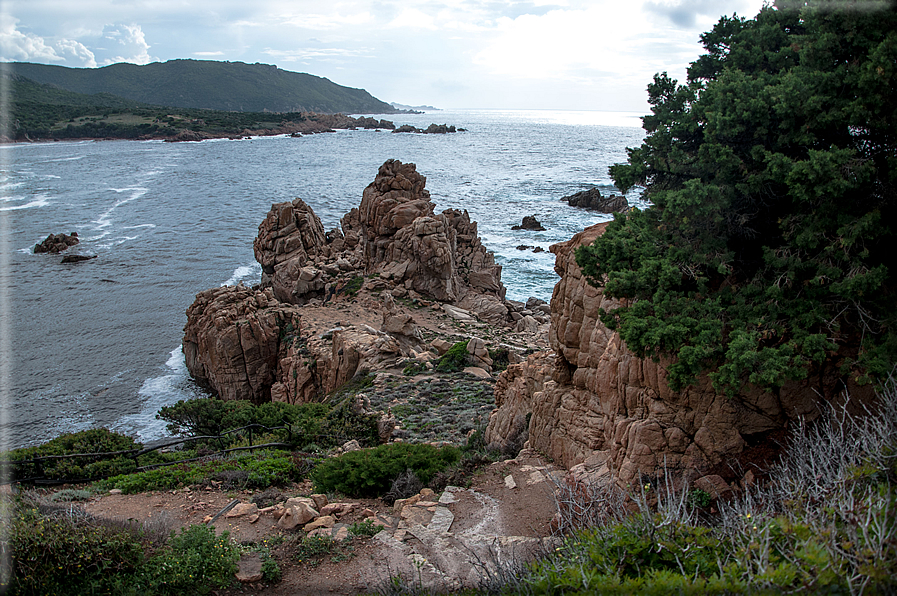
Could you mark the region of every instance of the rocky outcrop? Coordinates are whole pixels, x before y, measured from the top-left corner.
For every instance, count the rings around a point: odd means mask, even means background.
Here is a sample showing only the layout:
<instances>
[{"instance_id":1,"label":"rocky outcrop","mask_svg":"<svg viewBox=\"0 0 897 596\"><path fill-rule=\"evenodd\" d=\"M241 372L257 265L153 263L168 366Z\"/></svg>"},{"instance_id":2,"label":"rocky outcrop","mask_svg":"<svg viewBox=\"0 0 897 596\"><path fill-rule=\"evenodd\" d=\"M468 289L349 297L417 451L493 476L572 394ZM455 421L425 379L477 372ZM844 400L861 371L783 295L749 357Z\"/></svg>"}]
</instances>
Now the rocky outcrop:
<instances>
[{"instance_id":1,"label":"rocky outcrop","mask_svg":"<svg viewBox=\"0 0 897 596\"><path fill-rule=\"evenodd\" d=\"M272 387L278 380L278 371L282 372L281 359L288 356L288 340L298 335L300 327L300 313L297 308L281 303L275 299L272 290L255 290L242 286L226 286L201 292L187 311L187 324L183 341L183 349L188 370L197 382L215 391L224 400L248 400L259 403L272 400Z\"/></svg>"},{"instance_id":2,"label":"rocky outcrop","mask_svg":"<svg viewBox=\"0 0 897 596\"><path fill-rule=\"evenodd\" d=\"M70 247L78 244L80 240L76 231L68 235L63 233L57 234L51 234L44 240L33 247L33 254L46 253L57 254L68 249Z\"/></svg>"},{"instance_id":3,"label":"rocky outcrop","mask_svg":"<svg viewBox=\"0 0 897 596\"><path fill-rule=\"evenodd\" d=\"M375 274L440 301L454 303L471 310L490 322L500 322L507 319L507 309L503 304L505 289L500 280L501 267L495 264L493 255L480 243L475 222L471 222L467 212L451 209L437 215L425 186L426 178L418 173L414 164L405 164L396 160L390 160L382 165L375 180L364 191L359 211L359 217L362 235L365 274Z\"/></svg>"},{"instance_id":4,"label":"rocky outcrop","mask_svg":"<svg viewBox=\"0 0 897 596\"><path fill-rule=\"evenodd\" d=\"M451 209L436 215L423 178L413 165L390 160L381 167L375 181L364 191L359 209L352 209L337 228L327 232L310 206L300 199L274 204L260 226L254 245L254 255L263 268L259 288L216 288L199 294L187 313L188 317L183 344L189 371L199 382L214 389L222 398L299 403L314 400L344 384L360 371L376 371L409 357L424 362L428 347L409 309L397 307L394 298L419 303L434 299L467 314L470 323L525 324L525 330L537 330L544 319L529 318L515 311L512 319L500 277L501 269L478 239L476 225L465 212ZM338 324L323 333L299 335L299 306L323 307L330 301L357 300L372 317L364 323ZM485 345L477 355L487 370Z\"/></svg>"},{"instance_id":5,"label":"rocky outcrop","mask_svg":"<svg viewBox=\"0 0 897 596\"><path fill-rule=\"evenodd\" d=\"M443 124L440 125L433 123L425 129L422 129L406 124L394 129L392 133L408 133L431 134L443 134L456 132L455 126Z\"/></svg>"},{"instance_id":6,"label":"rocky outcrop","mask_svg":"<svg viewBox=\"0 0 897 596\"><path fill-rule=\"evenodd\" d=\"M629 207L628 202L625 197L612 194L609 196L602 196L598 188L592 188L561 198L571 206L579 207L599 211L605 213L622 212L627 211Z\"/></svg>"},{"instance_id":7,"label":"rocky outcrop","mask_svg":"<svg viewBox=\"0 0 897 596\"><path fill-rule=\"evenodd\" d=\"M306 203L298 198L291 202L274 204L266 217L259 226L259 232L253 244L256 259L262 266L262 287L272 287L275 297L284 302L300 304L306 295L324 290L323 271L316 265L316 260L325 255L329 256L328 244L343 238L338 232L327 235L320 220Z\"/></svg>"},{"instance_id":8,"label":"rocky outcrop","mask_svg":"<svg viewBox=\"0 0 897 596\"><path fill-rule=\"evenodd\" d=\"M511 230L546 231L540 222L536 219L535 215L530 215L528 216L524 216L520 225L516 225L512 226Z\"/></svg>"},{"instance_id":9,"label":"rocky outcrop","mask_svg":"<svg viewBox=\"0 0 897 596\"><path fill-rule=\"evenodd\" d=\"M487 442L504 444L520 431L521 416L531 416L527 428L530 446L586 476L613 476L620 483L634 483L641 474L654 475L664 469L695 472L696 477L713 468L730 481L747 469L738 470L740 453L767 443L769 437L797 418L818 416L818 388L830 397L839 390L837 379L826 379L816 385L792 382L775 394L752 388L732 398L717 394L706 377L677 393L670 390L667 383L667 360L640 359L627 349L618 335L599 322L600 309L612 309L620 303L605 296L602 289L588 284L575 261L575 247L591 243L605 230L606 222L586 229L569 241L550 247L556 256L555 268L561 279L554 288L551 305L550 345L554 353L533 354L525 363L509 366L496 383L497 411L493 413L486 434ZM859 388L849 388L859 396L870 391Z\"/></svg>"}]
</instances>

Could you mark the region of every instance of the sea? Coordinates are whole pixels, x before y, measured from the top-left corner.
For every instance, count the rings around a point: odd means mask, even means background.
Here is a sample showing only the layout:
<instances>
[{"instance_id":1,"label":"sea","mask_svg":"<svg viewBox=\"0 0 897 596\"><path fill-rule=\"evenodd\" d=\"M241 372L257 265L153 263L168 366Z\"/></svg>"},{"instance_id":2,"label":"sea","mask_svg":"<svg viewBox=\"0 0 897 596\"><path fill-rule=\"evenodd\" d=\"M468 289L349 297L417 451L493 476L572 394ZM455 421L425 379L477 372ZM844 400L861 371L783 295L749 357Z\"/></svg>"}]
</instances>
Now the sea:
<instances>
[{"instance_id":1,"label":"sea","mask_svg":"<svg viewBox=\"0 0 897 596\"><path fill-rule=\"evenodd\" d=\"M292 138L287 136L180 143L153 141L79 141L0 145L0 246L6 322L3 343L7 348L0 432L6 449L37 444L64 433L104 426L146 441L165 436L164 423L155 417L161 407L207 394L189 378L181 348L186 311L200 290L223 285L258 283L261 271L251 248L258 228L272 204L300 197L320 216L326 230L338 227L341 216L360 203L362 193L387 158L416 163L438 212L448 208L467 209L485 246L496 254L509 300L549 299L557 278L550 246L609 216L569 206L560 198L594 186L615 193L607 167L626 160L626 148L638 146L644 138L639 113L550 111L445 110L413 115L376 116L418 127L446 123L466 130L450 134L395 134L388 131L350 130ZM74 264L61 264L61 255L33 254L33 246L51 234L77 232L82 242L68 251L98 258ZM546 231L512 231L528 215L535 215ZM644 206L637 192L628 197L633 204ZM545 252L517 249L522 245L543 248Z\"/></svg>"}]
</instances>

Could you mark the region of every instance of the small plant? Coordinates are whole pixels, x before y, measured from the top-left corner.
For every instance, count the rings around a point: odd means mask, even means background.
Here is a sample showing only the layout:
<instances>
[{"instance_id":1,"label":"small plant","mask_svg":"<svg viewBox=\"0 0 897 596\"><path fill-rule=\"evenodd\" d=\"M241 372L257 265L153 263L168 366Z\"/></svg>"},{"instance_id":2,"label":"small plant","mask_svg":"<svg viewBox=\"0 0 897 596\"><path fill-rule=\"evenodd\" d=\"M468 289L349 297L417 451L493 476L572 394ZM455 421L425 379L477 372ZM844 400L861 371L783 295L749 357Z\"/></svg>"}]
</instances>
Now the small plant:
<instances>
[{"instance_id":1,"label":"small plant","mask_svg":"<svg viewBox=\"0 0 897 596\"><path fill-rule=\"evenodd\" d=\"M689 492L689 503L692 507L701 508L705 508L709 506L712 500L711 496L706 490L696 489Z\"/></svg>"},{"instance_id":2,"label":"small plant","mask_svg":"<svg viewBox=\"0 0 897 596\"><path fill-rule=\"evenodd\" d=\"M239 549L230 539L227 531L216 537L215 530L204 525L193 525L172 536L166 550L152 559L149 564L152 575L152 584L155 591L160 594L180 594L193 593L206 594L216 588L225 588L233 582L233 576L237 569L236 563L239 558Z\"/></svg>"},{"instance_id":3,"label":"small plant","mask_svg":"<svg viewBox=\"0 0 897 596\"><path fill-rule=\"evenodd\" d=\"M412 361L404 367L403 371L403 375L408 376L413 376L428 371L426 363L418 361Z\"/></svg>"},{"instance_id":4,"label":"small plant","mask_svg":"<svg viewBox=\"0 0 897 596\"><path fill-rule=\"evenodd\" d=\"M298 562L303 562L311 566L315 566L320 563L321 557L330 554L334 549L337 543L329 536L315 535L317 536L307 536L300 542L296 549L295 556Z\"/></svg>"},{"instance_id":5,"label":"small plant","mask_svg":"<svg viewBox=\"0 0 897 596\"><path fill-rule=\"evenodd\" d=\"M343 294L347 296L355 296L362 286L364 282L364 276L356 276L348 281L340 288L339 293Z\"/></svg>"},{"instance_id":6,"label":"small plant","mask_svg":"<svg viewBox=\"0 0 897 596\"><path fill-rule=\"evenodd\" d=\"M349 533L356 536L365 537L372 537L384 529L383 524L375 524L372 520L368 519L363 521L353 523L349 528Z\"/></svg>"},{"instance_id":7,"label":"small plant","mask_svg":"<svg viewBox=\"0 0 897 596\"><path fill-rule=\"evenodd\" d=\"M93 492L89 490L77 489L63 489L51 495L50 500L56 502L62 502L83 501L88 500L93 497Z\"/></svg>"}]
</instances>

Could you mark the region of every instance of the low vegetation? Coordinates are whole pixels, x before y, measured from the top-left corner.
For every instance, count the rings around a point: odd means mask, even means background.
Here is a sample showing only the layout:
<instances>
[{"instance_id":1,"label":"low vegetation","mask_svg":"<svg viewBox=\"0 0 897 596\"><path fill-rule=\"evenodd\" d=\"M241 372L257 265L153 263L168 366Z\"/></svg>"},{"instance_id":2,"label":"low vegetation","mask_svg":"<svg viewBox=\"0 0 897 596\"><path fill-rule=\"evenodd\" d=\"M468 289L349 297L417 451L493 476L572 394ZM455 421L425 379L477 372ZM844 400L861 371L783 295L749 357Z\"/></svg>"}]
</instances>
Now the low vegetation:
<instances>
[{"instance_id":1,"label":"low vegetation","mask_svg":"<svg viewBox=\"0 0 897 596\"><path fill-rule=\"evenodd\" d=\"M177 533L161 534L157 528L94 519L74 508L49 508L25 496L15 503L14 519L9 531L9 544L14 568L8 586L10 593L25 596L100 594L139 596L149 595L207 594L232 583L239 551L226 532L217 537L213 529L202 526L192 526Z\"/></svg>"}]
</instances>

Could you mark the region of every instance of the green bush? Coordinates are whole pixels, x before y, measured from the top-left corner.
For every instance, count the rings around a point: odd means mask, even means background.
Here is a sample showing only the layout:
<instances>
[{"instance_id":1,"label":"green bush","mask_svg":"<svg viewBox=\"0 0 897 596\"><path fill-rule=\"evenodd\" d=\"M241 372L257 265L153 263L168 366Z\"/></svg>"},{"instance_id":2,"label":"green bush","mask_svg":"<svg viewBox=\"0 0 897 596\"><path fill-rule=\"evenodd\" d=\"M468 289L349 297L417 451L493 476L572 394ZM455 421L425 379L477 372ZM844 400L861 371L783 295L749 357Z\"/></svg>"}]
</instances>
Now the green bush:
<instances>
[{"instance_id":1,"label":"green bush","mask_svg":"<svg viewBox=\"0 0 897 596\"><path fill-rule=\"evenodd\" d=\"M467 364L469 355L467 351L467 341L464 341L456 343L444 354L437 361L435 365L435 369L440 372L457 372L463 369Z\"/></svg>"},{"instance_id":2,"label":"green bush","mask_svg":"<svg viewBox=\"0 0 897 596\"><path fill-rule=\"evenodd\" d=\"M71 595L90 594L118 594L122 578L132 577L140 568L144 560L144 546L135 534L124 530L82 523L77 524L66 518L51 518L39 514L36 507L18 511L12 524L9 538L12 555L13 574L10 587L12 594L41 596L49 594Z\"/></svg>"},{"instance_id":3,"label":"green bush","mask_svg":"<svg viewBox=\"0 0 897 596\"><path fill-rule=\"evenodd\" d=\"M894 127L897 111L893 86L897 13L894 3L778 0L751 19L724 17L700 38L707 51L689 66L687 83L681 85L662 72L647 87L652 113L642 118L646 136L642 146L628 149L628 163L612 166L609 174L620 191L642 186L650 207L616 216L593 245L578 249L575 257L585 276L616 300L600 317L639 357L669 357L668 380L674 392L706 373L719 391L735 395L746 382L774 392L786 382L833 373L832 391L849 376L862 381L884 381L897 361L897 271L892 264L897 244L897 138Z\"/></svg>"},{"instance_id":4,"label":"green bush","mask_svg":"<svg viewBox=\"0 0 897 596\"><path fill-rule=\"evenodd\" d=\"M349 528L349 533L356 536L372 537L384 529L384 526L380 524L374 524L372 520L367 519L363 521L353 523Z\"/></svg>"},{"instance_id":5,"label":"green bush","mask_svg":"<svg viewBox=\"0 0 897 596\"><path fill-rule=\"evenodd\" d=\"M250 454L246 453L228 458L178 464L130 474L115 476L96 483L96 488L106 490L114 488L120 489L126 494L156 490L165 490L208 482L224 472L233 471L245 472L245 487L262 488L286 484L290 482L301 480L304 470L298 467L291 456L282 452L263 451Z\"/></svg>"},{"instance_id":6,"label":"green bush","mask_svg":"<svg viewBox=\"0 0 897 596\"><path fill-rule=\"evenodd\" d=\"M445 469L458 461L461 453L457 448L448 446L439 448L426 444L393 443L372 448L351 452L321 462L311 475L317 490L324 492L334 491L353 497L375 497L383 495L389 490L394 479L409 469L425 484L429 482L437 472Z\"/></svg>"},{"instance_id":7,"label":"green bush","mask_svg":"<svg viewBox=\"0 0 897 596\"><path fill-rule=\"evenodd\" d=\"M215 436L221 433L253 424L259 424L270 428L288 425L291 430L255 431L253 441L278 442L290 445L292 449L307 450L313 445L325 448L333 447L355 438L363 445L373 445L379 442L377 431L377 416L364 414L356 411L353 399L339 399L335 405L321 403L291 404L276 402L254 405L246 400L226 401L215 399L202 399L181 401L171 406L163 407L156 417L169 422L167 428L171 433L186 436ZM248 432L226 435L222 442L211 440L204 442L214 449L248 444ZM367 386L371 380L366 376L349 382L360 387ZM349 395L347 387L337 395Z\"/></svg>"},{"instance_id":8,"label":"green bush","mask_svg":"<svg viewBox=\"0 0 897 596\"><path fill-rule=\"evenodd\" d=\"M228 531L216 537L215 530L204 525L193 525L170 538L167 549L148 562L147 568L144 572L154 593L179 595L188 593L207 594L213 589L225 588L233 582L236 569L236 563L240 556L237 547L230 541Z\"/></svg>"},{"instance_id":9,"label":"green bush","mask_svg":"<svg viewBox=\"0 0 897 596\"><path fill-rule=\"evenodd\" d=\"M133 438L104 428L96 428L62 435L38 446L18 449L9 452L4 459L11 460L14 478L22 480L30 478L67 479L87 480L101 478L115 474L128 473L136 468L136 462L126 455L42 460L34 463L26 461L36 458L84 453L89 454L110 453L122 451L137 451L142 447Z\"/></svg>"}]
</instances>

